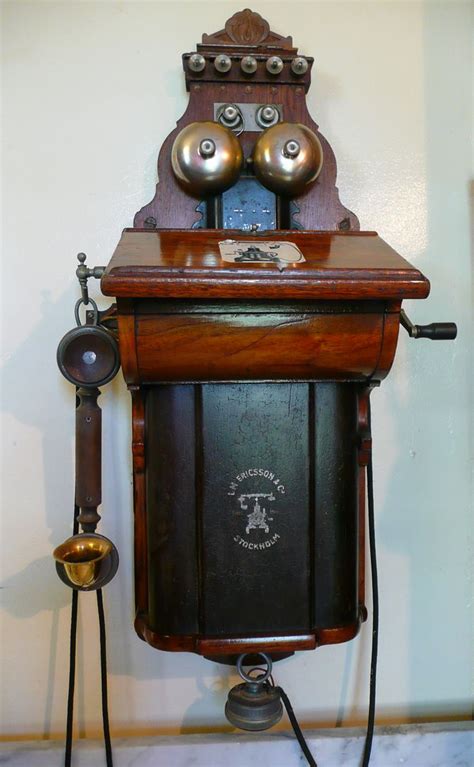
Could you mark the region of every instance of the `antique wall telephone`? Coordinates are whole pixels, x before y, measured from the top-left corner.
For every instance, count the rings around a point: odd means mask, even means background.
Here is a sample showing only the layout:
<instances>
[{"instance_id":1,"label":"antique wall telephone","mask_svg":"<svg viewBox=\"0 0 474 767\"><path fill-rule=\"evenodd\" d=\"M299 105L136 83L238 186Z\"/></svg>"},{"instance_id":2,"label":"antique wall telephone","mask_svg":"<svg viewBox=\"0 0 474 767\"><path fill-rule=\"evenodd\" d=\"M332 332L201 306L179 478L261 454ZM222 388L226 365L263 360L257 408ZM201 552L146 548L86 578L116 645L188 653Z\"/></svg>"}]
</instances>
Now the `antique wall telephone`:
<instances>
[{"instance_id":1,"label":"antique wall telephone","mask_svg":"<svg viewBox=\"0 0 474 767\"><path fill-rule=\"evenodd\" d=\"M272 684L272 663L297 651L353 639L367 616L365 605L366 492L374 594L373 645L369 731L362 764L369 763L374 714L377 635L377 594L371 460L370 392L389 372L395 353L400 322L414 338L453 339L457 335L454 323L414 326L400 307L404 298L426 298L429 281L373 232L360 232L358 218L338 200L335 156L306 109L313 59L299 55L290 38L275 34L260 15L247 9L232 16L220 32L204 36L196 51L182 56L190 105L160 150L155 198L135 215L134 228L125 230L108 267L87 268L83 253L77 271L83 295L76 306L77 327L64 337L57 352L61 372L77 387L76 432L76 502L74 535L55 551L59 577L77 591L98 589L103 655L103 698L108 764L111 760L106 711L105 638L100 589L115 575L119 557L113 543L96 531L100 501L100 430L99 387L111 380L120 366L132 396L132 441L134 488L136 633L159 650L194 652L218 662L236 664L244 682L229 693L225 714L233 725L250 730L266 729L280 720L283 700L309 764L314 764L284 691ZM101 291L118 302L100 313L86 290L89 277L101 278ZM70 756L72 704L70 695L67 742ZM86 306L86 324L80 325L80 305ZM244 671L262 661L267 670Z\"/></svg>"}]
</instances>

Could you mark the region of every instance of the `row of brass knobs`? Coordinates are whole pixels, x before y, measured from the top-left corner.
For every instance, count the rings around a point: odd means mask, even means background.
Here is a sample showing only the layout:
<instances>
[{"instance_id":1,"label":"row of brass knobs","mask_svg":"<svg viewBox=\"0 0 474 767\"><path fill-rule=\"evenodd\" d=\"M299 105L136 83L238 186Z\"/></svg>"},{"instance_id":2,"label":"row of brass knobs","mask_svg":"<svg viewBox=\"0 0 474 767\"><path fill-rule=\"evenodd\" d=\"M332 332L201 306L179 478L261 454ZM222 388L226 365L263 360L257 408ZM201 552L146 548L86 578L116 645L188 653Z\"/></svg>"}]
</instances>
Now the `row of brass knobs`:
<instances>
[{"instance_id":1,"label":"row of brass knobs","mask_svg":"<svg viewBox=\"0 0 474 767\"><path fill-rule=\"evenodd\" d=\"M232 60L228 55L220 54L214 58L214 67L216 71L223 74L231 70ZM206 60L204 56L198 53L195 53L190 56L188 64L190 71L197 73L202 72L205 68L206 64ZM279 75L283 69L284 65L283 60L278 56L271 56L266 61L265 65L268 72L273 75ZM255 73L257 69L258 63L255 57L247 55L240 60L240 67L244 73L250 75ZM295 57L291 62L291 71L297 76L302 76L308 71L308 61L302 57Z\"/></svg>"},{"instance_id":2,"label":"row of brass knobs","mask_svg":"<svg viewBox=\"0 0 474 767\"><path fill-rule=\"evenodd\" d=\"M188 193L197 197L219 194L234 185L240 176L244 162L242 146L233 132L217 122L203 121L189 124L176 136L171 153L171 162L175 176ZM282 122L266 129L257 140L250 160L256 178L267 188L279 195L294 196L302 193L317 179L322 167L323 153L320 141L313 131L301 124Z\"/></svg>"}]
</instances>

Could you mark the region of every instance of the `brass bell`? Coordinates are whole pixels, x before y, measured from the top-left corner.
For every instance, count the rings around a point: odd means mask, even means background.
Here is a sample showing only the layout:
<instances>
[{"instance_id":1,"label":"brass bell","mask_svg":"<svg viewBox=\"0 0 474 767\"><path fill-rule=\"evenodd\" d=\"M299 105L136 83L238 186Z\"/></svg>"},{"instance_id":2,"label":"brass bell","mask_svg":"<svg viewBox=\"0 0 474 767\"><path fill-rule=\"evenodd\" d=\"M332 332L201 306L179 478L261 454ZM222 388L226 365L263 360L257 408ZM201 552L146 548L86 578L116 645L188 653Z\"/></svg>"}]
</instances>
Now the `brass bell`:
<instances>
[{"instance_id":1,"label":"brass bell","mask_svg":"<svg viewBox=\"0 0 474 767\"><path fill-rule=\"evenodd\" d=\"M317 178L321 170L323 162L323 152L321 144L315 133L306 126L298 123L281 122L265 130L256 142L253 153L253 164L255 176L267 188L277 194L287 196L296 196L305 192L308 188Z\"/></svg>"},{"instance_id":2,"label":"brass bell","mask_svg":"<svg viewBox=\"0 0 474 767\"><path fill-rule=\"evenodd\" d=\"M216 122L209 121L193 122L182 129L174 141L171 153L171 161L174 174L179 182L187 192L194 196L203 197L220 193L232 186L237 180L240 174L243 163L243 152L240 143L234 134L227 128Z\"/></svg>"},{"instance_id":3,"label":"brass bell","mask_svg":"<svg viewBox=\"0 0 474 767\"><path fill-rule=\"evenodd\" d=\"M267 671L254 678L243 670L243 662L246 655L241 655L237 662L237 669L244 682L232 688L229 693L225 708L225 715L231 724L243 730L254 731L266 730L278 723L282 717L283 711L279 690L267 681L271 678L272 663L270 657L263 653L259 653L267 665Z\"/></svg>"},{"instance_id":4,"label":"brass bell","mask_svg":"<svg viewBox=\"0 0 474 767\"><path fill-rule=\"evenodd\" d=\"M54 550L53 556L56 561L56 568L59 576L64 583L72 588L79 590L96 590L106 585L114 576L118 567L118 553L114 544L107 538L101 535L81 533L70 537Z\"/></svg>"}]
</instances>

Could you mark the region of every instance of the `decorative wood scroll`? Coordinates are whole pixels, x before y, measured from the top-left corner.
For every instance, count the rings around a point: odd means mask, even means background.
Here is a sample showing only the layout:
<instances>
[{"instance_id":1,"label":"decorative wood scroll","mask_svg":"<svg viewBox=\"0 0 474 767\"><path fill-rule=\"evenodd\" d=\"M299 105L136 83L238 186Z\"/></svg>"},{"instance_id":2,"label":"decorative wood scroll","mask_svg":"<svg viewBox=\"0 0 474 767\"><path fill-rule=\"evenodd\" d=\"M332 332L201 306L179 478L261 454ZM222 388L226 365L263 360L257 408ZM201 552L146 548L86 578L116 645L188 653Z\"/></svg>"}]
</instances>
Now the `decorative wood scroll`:
<instances>
[{"instance_id":1,"label":"decorative wood scroll","mask_svg":"<svg viewBox=\"0 0 474 767\"><path fill-rule=\"evenodd\" d=\"M283 36L271 31L269 23L259 14L247 8L235 14L227 20L224 29L209 35L203 33L202 40L202 45L198 46L198 50L212 46L228 46L232 45L247 46L264 46L268 48L284 50L292 52L297 51L292 46L292 38Z\"/></svg>"}]
</instances>

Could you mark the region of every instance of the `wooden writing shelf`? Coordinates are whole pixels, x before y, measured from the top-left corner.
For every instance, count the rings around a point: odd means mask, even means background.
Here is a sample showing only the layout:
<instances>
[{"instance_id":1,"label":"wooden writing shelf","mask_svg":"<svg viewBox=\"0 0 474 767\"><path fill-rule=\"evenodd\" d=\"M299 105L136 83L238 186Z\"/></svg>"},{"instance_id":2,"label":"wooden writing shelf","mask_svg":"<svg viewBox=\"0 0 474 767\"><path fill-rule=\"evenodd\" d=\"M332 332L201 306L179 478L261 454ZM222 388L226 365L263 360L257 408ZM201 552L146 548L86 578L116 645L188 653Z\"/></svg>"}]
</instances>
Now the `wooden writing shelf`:
<instances>
[{"instance_id":1,"label":"wooden writing shelf","mask_svg":"<svg viewBox=\"0 0 474 767\"><path fill-rule=\"evenodd\" d=\"M302 231L265 232L263 236L265 240L291 241L299 247L307 261L292 265L280 272L275 264L227 264L220 257L218 243L229 238L257 244L262 235L254 236L241 231L223 230L169 230L155 231L126 229L102 279L102 293L119 297L150 298L157 297L207 298L328 299L332 300L425 298L429 292L429 282L420 272L399 255L374 232L351 232L347 233Z\"/></svg>"}]
</instances>

